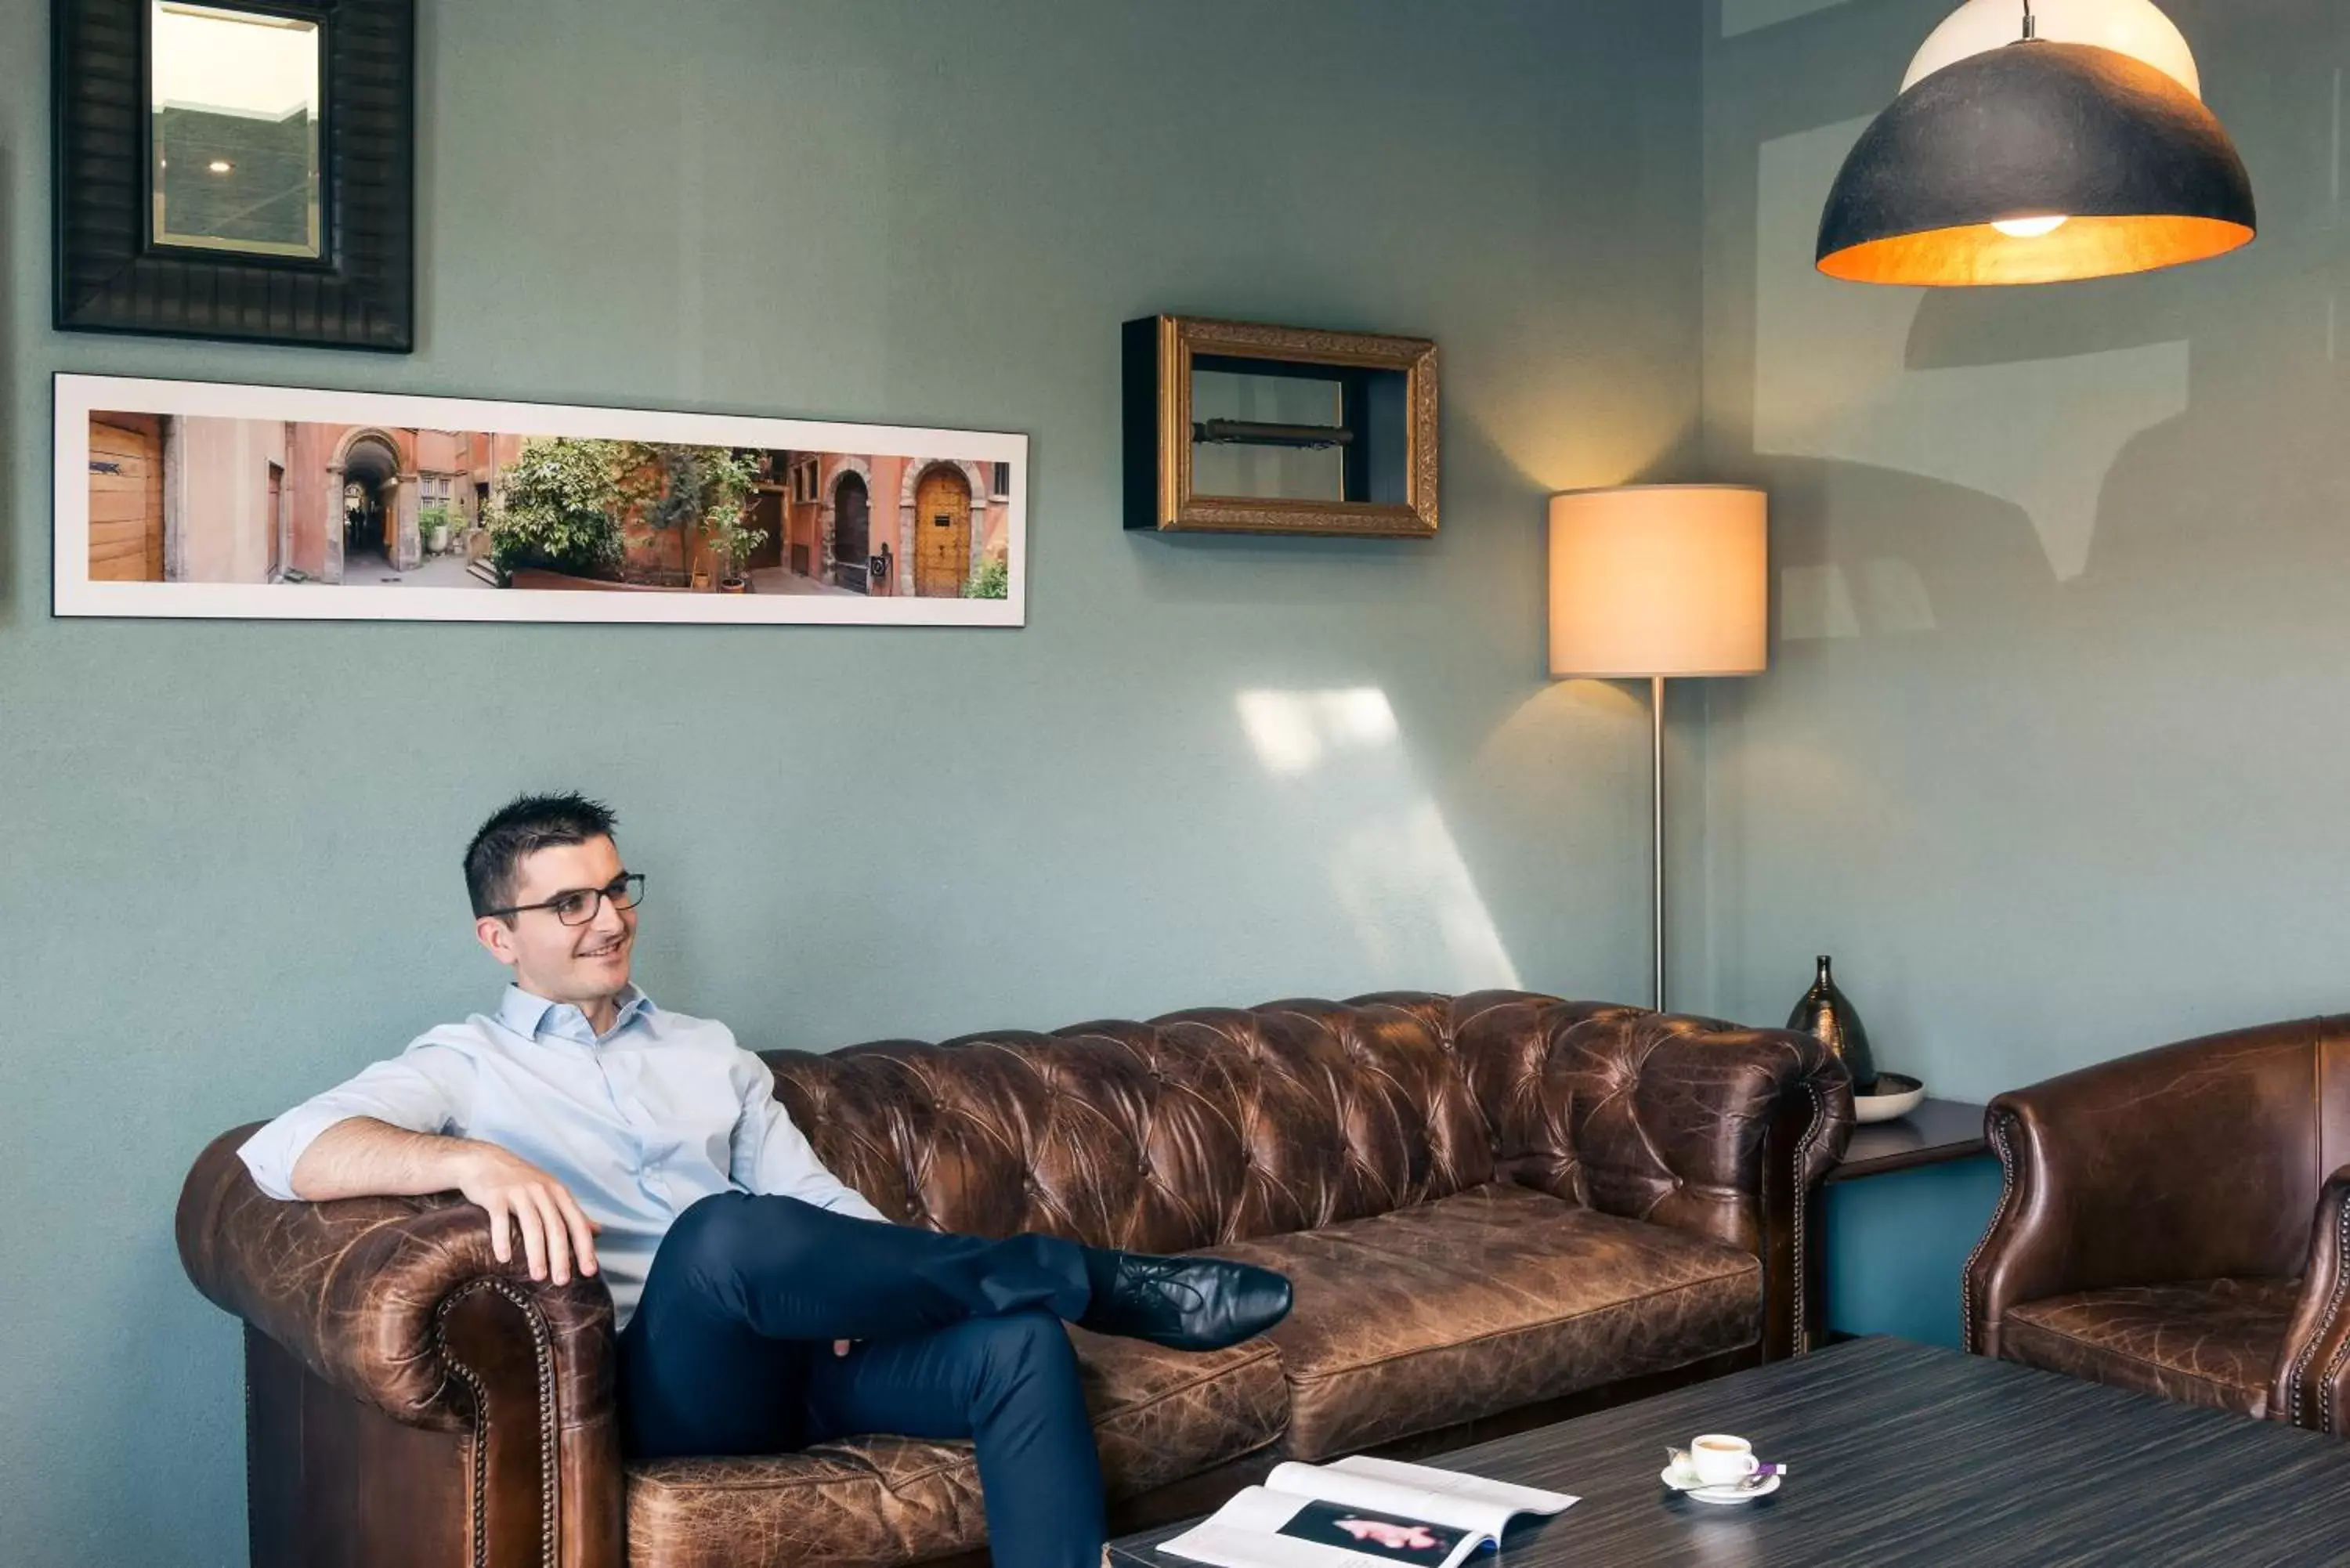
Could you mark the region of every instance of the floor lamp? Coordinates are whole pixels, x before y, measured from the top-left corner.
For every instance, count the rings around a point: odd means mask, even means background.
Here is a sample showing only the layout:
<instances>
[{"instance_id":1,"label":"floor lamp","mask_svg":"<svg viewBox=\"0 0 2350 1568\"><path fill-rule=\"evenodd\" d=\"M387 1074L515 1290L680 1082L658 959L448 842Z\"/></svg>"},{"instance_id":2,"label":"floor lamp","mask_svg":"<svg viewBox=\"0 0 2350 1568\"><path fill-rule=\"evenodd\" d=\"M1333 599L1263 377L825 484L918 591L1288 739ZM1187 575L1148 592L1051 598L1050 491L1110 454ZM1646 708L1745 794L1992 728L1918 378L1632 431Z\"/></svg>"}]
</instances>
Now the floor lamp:
<instances>
[{"instance_id":1,"label":"floor lamp","mask_svg":"<svg viewBox=\"0 0 2350 1568\"><path fill-rule=\"evenodd\" d=\"M1550 515L1550 670L1554 677L1650 680L1656 1008L1664 1011L1666 997L1664 753L1665 680L1753 674L1767 668L1767 500L1762 491L1714 485L1649 485L1571 492L1552 498Z\"/></svg>"}]
</instances>

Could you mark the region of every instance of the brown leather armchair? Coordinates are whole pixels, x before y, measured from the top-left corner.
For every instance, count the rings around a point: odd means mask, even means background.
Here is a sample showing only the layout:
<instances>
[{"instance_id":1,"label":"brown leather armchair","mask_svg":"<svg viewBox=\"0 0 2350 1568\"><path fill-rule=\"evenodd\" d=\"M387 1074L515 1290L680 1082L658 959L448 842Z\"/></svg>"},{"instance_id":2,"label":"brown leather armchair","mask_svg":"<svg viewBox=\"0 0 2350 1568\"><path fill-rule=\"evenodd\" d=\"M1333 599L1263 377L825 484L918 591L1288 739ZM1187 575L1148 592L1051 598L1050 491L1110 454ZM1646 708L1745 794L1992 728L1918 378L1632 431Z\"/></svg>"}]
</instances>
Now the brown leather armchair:
<instances>
[{"instance_id":1,"label":"brown leather armchair","mask_svg":"<svg viewBox=\"0 0 2350 1568\"><path fill-rule=\"evenodd\" d=\"M2004 1194L1963 1275L1964 1314L1969 1350L2192 1403L2350 1436L2350 1017L2328 1018L2253 1028L2178 1044L2085 1069L1993 1100L1986 1128L2005 1172Z\"/></svg>"}]
</instances>

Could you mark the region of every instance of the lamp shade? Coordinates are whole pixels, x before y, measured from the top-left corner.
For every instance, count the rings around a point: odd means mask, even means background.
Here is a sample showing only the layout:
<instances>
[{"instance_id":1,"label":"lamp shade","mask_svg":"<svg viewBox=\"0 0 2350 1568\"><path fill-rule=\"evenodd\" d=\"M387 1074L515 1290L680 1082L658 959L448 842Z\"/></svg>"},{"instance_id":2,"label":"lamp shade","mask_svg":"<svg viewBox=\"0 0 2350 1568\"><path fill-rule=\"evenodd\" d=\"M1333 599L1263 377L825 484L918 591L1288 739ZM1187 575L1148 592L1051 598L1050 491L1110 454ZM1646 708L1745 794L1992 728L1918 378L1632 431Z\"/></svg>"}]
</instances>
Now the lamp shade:
<instances>
[{"instance_id":1,"label":"lamp shade","mask_svg":"<svg viewBox=\"0 0 2350 1568\"><path fill-rule=\"evenodd\" d=\"M1687 677L1752 674L1767 668L1767 499L1759 489L1715 485L1655 485L1572 492L1553 497L1550 514L1550 666L1553 675L1606 678Z\"/></svg>"},{"instance_id":2,"label":"lamp shade","mask_svg":"<svg viewBox=\"0 0 2350 1568\"><path fill-rule=\"evenodd\" d=\"M2201 99L2199 73L2189 45L2176 25L2150 0L2034 0L2033 10L2037 37L2053 41L2095 45L2139 58L2175 78L2189 93ZM2019 37L2017 0L1968 0L1930 34L1911 62L1901 86L1904 91L1926 77L1967 57L2015 43Z\"/></svg>"},{"instance_id":3,"label":"lamp shade","mask_svg":"<svg viewBox=\"0 0 2350 1568\"><path fill-rule=\"evenodd\" d=\"M1868 127L1844 165L1825 208L1816 251L1820 272L1856 282L1941 286L2035 284L2140 272L2214 257L2251 242L2257 229L2253 196L2247 170L2216 118L2172 76L2133 57L2096 46L2031 39L1964 57L1918 80Z\"/></svg>"}]
</instances>

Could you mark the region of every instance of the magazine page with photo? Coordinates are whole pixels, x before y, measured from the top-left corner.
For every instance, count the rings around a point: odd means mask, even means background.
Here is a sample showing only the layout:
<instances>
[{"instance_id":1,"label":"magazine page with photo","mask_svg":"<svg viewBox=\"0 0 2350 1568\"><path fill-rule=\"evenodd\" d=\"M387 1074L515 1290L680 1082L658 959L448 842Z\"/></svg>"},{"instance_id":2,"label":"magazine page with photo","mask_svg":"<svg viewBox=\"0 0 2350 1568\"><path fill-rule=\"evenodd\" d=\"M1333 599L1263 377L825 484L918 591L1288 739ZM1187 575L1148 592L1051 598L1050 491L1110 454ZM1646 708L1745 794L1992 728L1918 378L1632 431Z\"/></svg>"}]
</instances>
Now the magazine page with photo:
<instances>
[{"instance_id":1,"label":"magazine page with photo","mask_svg":"<svg viewBox=\"0 0 2350 1568\"><path fill-rule=\"evenodd\" d=\"M1373 1511L1325 1502L1308 1502L1275 1532L1284 1537L1345 1548L1357 1554L1384 1561L1440 1563L1451 1561L1452 1552L1471 1533Z\"/></svg>"},{"instance_id":2,"label":"magazine page with photo","mask_svg":"<svg viewBox=\"0 0 2350 1568\"><path fill-rule=\"evenodd\" d=\"M1512 1521L1521 1514L1556 1515L1578 1501L1570 1495L1429 1467L1358 1456L1321 1466L1290 1463L1276 1467L1262 1486L1245 1489L1204 1522L1160 1545L1159 1552L1221 1568L1372 1568L1378 1564L1410 1563L1453 1568L1485 1547L1497 1546Z\"/></svg>"}]
</instances>

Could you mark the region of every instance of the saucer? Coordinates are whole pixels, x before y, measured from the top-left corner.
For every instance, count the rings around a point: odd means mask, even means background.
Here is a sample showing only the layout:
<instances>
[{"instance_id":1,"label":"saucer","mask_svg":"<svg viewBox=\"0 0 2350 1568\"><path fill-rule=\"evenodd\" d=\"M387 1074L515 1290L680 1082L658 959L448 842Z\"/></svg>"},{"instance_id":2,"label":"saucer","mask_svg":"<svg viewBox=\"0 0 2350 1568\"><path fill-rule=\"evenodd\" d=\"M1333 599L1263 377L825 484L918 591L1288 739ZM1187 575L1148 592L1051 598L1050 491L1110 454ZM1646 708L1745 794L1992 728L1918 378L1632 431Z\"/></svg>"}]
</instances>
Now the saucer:
<instances>
[{"instance_id":1,"label":"saucer","mask_svg":"<svg viewBox=\"0 0 2350 1568\"><path fill-rule=\"evenodd\" d=\"M1669 1465L1660 1473L1660 1480L1669 1489L1695 1501L1716 1505L1735 1505L1769 1496L1779 1489L1783 1480L1783 1475L1773 1475L1760 1485L1750 1489L1737 1486L1716 1487L1698 1485L1693 1475Z\"/></svg>"}]
</instances>

